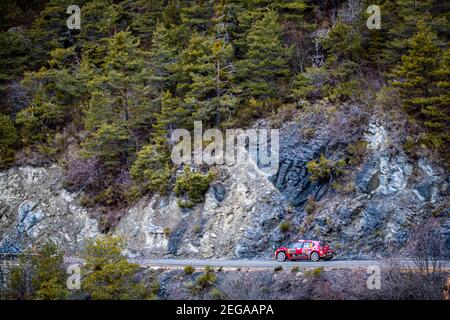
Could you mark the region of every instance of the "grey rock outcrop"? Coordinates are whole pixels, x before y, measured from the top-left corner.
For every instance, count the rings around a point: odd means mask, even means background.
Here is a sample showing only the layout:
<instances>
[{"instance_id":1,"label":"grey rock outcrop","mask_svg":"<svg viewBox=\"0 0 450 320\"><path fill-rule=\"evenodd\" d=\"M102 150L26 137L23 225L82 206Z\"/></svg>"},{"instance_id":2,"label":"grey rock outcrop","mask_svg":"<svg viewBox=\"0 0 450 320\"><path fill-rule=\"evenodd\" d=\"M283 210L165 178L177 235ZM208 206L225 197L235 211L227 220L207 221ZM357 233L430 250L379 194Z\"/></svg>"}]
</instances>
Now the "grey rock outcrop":
<instances>
[{"instance_id":1,"label":"grey rock outcrop","mask_svg":"<svg viewBox=\"0 0 450 320\"><path fill-rule=\"evenodd\" d=\"M86 209L79 206L75 195L68 192L62 187L62 172L56 165L49 168L36 168L28 167L14 168L7 171L0 172L0 226L0 252L11 252L20 251L36 243L51 240L57 243L69 253L79 250L82 246L85 240L96 236L99 232L96 220L90 218Z\"/></svg>"}]
</instances>

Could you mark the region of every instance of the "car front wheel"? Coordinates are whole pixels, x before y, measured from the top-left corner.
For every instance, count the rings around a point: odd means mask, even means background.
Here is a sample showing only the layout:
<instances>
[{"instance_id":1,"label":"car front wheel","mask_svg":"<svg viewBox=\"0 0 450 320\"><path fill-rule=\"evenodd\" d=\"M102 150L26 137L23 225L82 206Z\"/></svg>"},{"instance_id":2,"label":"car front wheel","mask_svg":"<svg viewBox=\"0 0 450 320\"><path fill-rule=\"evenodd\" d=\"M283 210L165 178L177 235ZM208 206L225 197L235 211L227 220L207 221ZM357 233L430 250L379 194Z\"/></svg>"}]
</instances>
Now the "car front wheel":
<instances>
[{"instance_id":1,"label":"car front wheel","mask_svg":"<svg viewBox=\"0 0 450 320\"><path fill-rule=\"evenodd\" d=\"M313 252L310 257L310 259L314 262L320 261L319 260L320 258L318 253L317 252Z\"/></svg>"},{"instance_id":2,"label":"car front wheel","mask_svg":"<svg viewBox=\"0 0 450 320\"><path fill-rule=\"evenodd\" d=\"M286 254L283 252L279 252L277 255L277 260L281 262L285 261L286 259Z\"/></svg>"}]
</instances>

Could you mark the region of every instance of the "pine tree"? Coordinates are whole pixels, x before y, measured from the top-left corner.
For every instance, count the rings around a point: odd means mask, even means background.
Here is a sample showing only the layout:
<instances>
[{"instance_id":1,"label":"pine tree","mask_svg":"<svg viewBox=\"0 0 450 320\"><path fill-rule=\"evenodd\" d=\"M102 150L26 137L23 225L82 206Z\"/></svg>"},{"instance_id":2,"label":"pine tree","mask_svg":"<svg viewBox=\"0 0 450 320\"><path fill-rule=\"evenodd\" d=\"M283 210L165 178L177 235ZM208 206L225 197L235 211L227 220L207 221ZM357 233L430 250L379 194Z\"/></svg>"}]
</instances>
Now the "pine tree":
<instances>
[{"instance_id":1,"label":"pine tree","mask_svg":"<svg viewBox=\"0 0 450 320\"><path fill-rule=\"evenodd\" d=\"M448 134L445 132L448 125L449 116L448 79L448 53L442 55L441 51L437 44L437 38L435 33L427 26L423 22L419 22L418 27L418 32L409 40L409 50L407 55L402 56L402 63L394 72L397 78L392 85L399 87L400 93L403 103L403 107L412 115L424 123L431 133L426 139L432 147L439 149L443 147L445 140L448 140ZM442 62L440 62L441 55L443 58Z\"/></svg>"},{"instance_id":2,"label":"pine tree","mask_svg":"<svg viewBox=\"0 0 450 320\"><path fill-rule=\"evenodd\" d=\"M156 116L156 120L152 127L151 144L144 145L138 153L136 159L131 167L130 172L134 182L134 192L140 195L149 192L158 192L163 194L167 192L172 171L170 160L170 140L172 131L177 128L181 127L185 128L188 124L184 124L189 117L183 108L180 99L172 96L170 92L166 91L161 98L161 107L160 111Z\"/></svg>"},{"instance_id":3,"label":"pine tree","mask_svg":"<svg viewBox=\"0 0 450 320\"><path fill-rule=\"evenodd\" d=\"M150 47L151 41L153 41L153 36L158 22L161 18L166 0L154 0L150 1L146 0L138 0L136 1L124 1L122 6L125 12L127 12L127 18L129 29L134 35L141 39L141 46L147 49Z\"/></svg>"},{"instance_id":4,"label":"pine tree","mask_svg":"<svg viewBox=\"0 0 450 320\"><path fill-rule=\"evenodd\" d=\"M66 20L68 17L66 10L68 6L74 4L69 0L49 0L45 7L34 21L32 27L27 31L28 35L31 40L31 45L32 49L30 53L32 57L31 61L34 67L41 67L48 61L50 52L55 49L67 47L73 45L72 32L67 29ZM76 4L81 7L87 0L82 0Z\"/></svg>"},{"instance_id":5,"label":"pine tree","mask_svg":"<svg viewBox=\"0 0 450 320\"><path fill-rule=\"evenodd\" d=\"M168 144L171 135L174 129L180 128L184 128L189 125L190 114L183 108L181 99L177 97L173 97L169 90L163 93L161 100L161 107L160 111L156 116L156 120L152 127L152 142L162 148ZM159 151L163 153L163 150Z\"/></svg>"},{"instance_id":6,"label":"pine tree","mask_svg":"<svg viewBox=\"0 0 450 320\"><path fill-rule=\"evenodd\" d=\"M152 88L156 89L158 97L163 91L167 90L174 89L174 81L173 66L176 62L178 58L177 52L181 49L176 44L176 39L173 39L173 36L170 30L162 23L158 23L153 36L151 49L149 54L150 58L150 81Z\"/></svg>"},{"instance_id":7,"label":"pine tree","mask_svg":"<svg viewBox=\"0 0 450 320\"><path fill-rule=\"evenodd\" d=\"M31 98L30 104L27 108L23 109L17 114L16 121L20 129L22 141L26 144L45 141L49 136L60 130L75 117L80 113L79 104L81 100L85 95L87 91L85 74L79 73L80 64L72 46L66 49L58 48L50 53L51 58L48 63L49 67L42 67L39 71L26 73L22 83L29 91Z\"/></svg>"},{"instance_id":8,"label":"pine tree","mask_svg":"<svg viewBox=\"0 0 450 320\"><path fill-rule=\"evenodd\" d=\"M417 115L427 103L425 99L429 98L435 95L436 86L434 73L435 73L439 63L438 58L440 52L439 48L436 44L436 36L431 30L422 23L419 27L419 31L411 38L409 42L410 48L407 55L403 55L401 64L394 72L399 79L392 84L400 88L400 93L406 108L411 112Z\"/></svg>"},{"instance_id":9,"label":"pine tree","mask_svg":"<svg viewBox=\"0 0 450 320\"><path fill-rule=\"evenodd\" d=\"M356 62L359 61L361 50L361 38L357 30L353 30L352 27L341 22L338 22L330 31L327 36L322 42L323 46L327 49L329 54L340 62L344 60L348 60Z\"/></svg>"},{"instance_id":10,"label":"pine tree","mask_svg":"<svg viewBox=\"0 0 450 320\"><path fill-rule=\"evenodd\" d=\"M104 123L100 125L98 129L93 132L92 135L85 140L82 145L84 149L85 156L90 157L97 157L107 169L110 174L114 174L118 169L121 166L127 163L132 145L132 141L130 137L130 132L124 124L119 122L111 124Z\"/></svg>"},{"instance_id":11,"label":"pine tree","mask_svg":"<svg viewBox=\"0 0 450 320\"><path fill-rule=\"evenodd\" d=\"M232 62L233 52L232 45L223 40L210 37L195 37L190 41L201 44L197 46L198 54L195 61L191 66L189 90L185 96L185 103L194 110L193 118L195 119L217 124L226 116L230 117L234 112L237 101L233 94L234 86L234 78L235 68ZM189 49L194 48L192 44Z\"/></svg>"},{"instance_id":12,"label":"pine tree","mask_svg":"<svg viewBox=\"0 0 450 320\"><path fill-rule=\"evenodd\" d=\"M16 145L18 138L17 132L15 127L13 123L8 116L0 113L0 169L4 168L11 163L14 159L14 155L17 145Z\"/></svg>"},{"instance_id":13,"label":"pine tree","mask_svg":"<svg viewBox=\"0 0 450 320\"><path fill-rule=\"evenodd\" d=\"M157 145L149 144L142 147L138 153L135 161L131 167L130 172L134 182L134 190L135 196L139 196L148 192L152 193L157 192L164 194L168 191L170 179L172 174L172 170L170 165L170 161L167 150L161 150L161 146Z\"/></svg>"},{"instance_id":14,"label":"pine tree","mask_svg":"<svg viewBox=\"0 0 450 320\"><path fill-rule=\"evenodd\" d=\"M211 27L212 23L212 18L214 15L214 1L208 0L191 0L187 1L183 1L183 7L181 11L181 18L183 23L191 30L200 31L198 32L207 31Z\"/></svg>"},{"instance_id":15,"label":"pine tree","mask_svg":"<svg viewBox=\"0 0 450 320\"><path fill-rule=\"evenodd\" d=\"M95 241L88 243L85 250L84 255L85 262L83 270L84 274L82 285L83 292L87 293L91 299L98 300L115 300L142 299L149 298L150 295L145 288L142 283L137 282L133 279L138 271L139 265L128 262L126 257L121 254L124 247L124 241L118 237L107 236L103 238L99 238Z\"/></svg>"},{"instance_id":16,"label":"pine tree","mask_svg":"<svg viewBox=\"0 0 450 320\"><path fill-rule=\"evenodd\" d=\"M108 53L104 60L102 68L98 74L90 81L89 85L92 92L89 108L86 113L86 125L87 129L95 129L97 125L105 122L110 123L117 121L123 121L129 124L133 128L146 125L151 117L151 106L148 101L149 88L148 84L149 80L149 75L148 66L146 61L147 53L139 48L139 40L132 36L130 32L120 32L108 40Z\"/></svg>"},{"instance_id":17,"label":"pine tree","mask_svg":"<svg viewBox=\"0 0 450 320\"><path fill-rule=\"evenodd\" d=\"M31 64L30 48L27 42L27 40L23 32L19 31L12 31L0 33L0 112L12 112L10 105L7 100L9 84L23 73Z\"/></svg>"},{"instance_id":18,"label":"pine tree","mask_svg":"<svg viewBox=\"0 0 450 320\"><path fill-rule=\"evenodd\" d=\"M28 249L19 255L18 265L12 269L9 279L10 279L8 287L9 294L9 298L14 299L58 300L59 299L66 299L69 295L66 285L66 274L63 265L63 253L54 242L47 242L31 249Z\"/></svg>"},{"instance_id":19,"label":"pine tree","mask_svg":"<svg viewBox=\"0 0 450 320\"><path fill-rule=\"evenodd\" d=\"M241 90L243 95L248 97L251 96L261 98L269 98L277 96L279 93L277 83L288 75L289 71L287 61L289 56L290 50L284 46L281 39L282 33L282 29L278 21L278 14L273 11L267 11L262 18L253 24L246 38L248 45L248 49L245 55L245 59L241 61L238 66L238 73L242 83Z\"/></svg>"}]
</instances>

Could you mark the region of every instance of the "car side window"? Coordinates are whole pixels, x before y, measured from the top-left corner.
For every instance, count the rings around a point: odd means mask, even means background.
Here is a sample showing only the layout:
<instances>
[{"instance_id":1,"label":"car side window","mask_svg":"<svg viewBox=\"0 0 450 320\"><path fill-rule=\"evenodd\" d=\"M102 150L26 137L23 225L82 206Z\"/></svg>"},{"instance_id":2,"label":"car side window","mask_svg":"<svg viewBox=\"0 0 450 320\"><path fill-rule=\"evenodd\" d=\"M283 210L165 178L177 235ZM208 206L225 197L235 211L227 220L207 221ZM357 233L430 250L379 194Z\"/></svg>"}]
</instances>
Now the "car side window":
<instances>
[{"instance_id":1,"label":"car side window","mask_svg":"<svg viewBox=\"0 0 450 320\"><path fill-rule=\"evenodd\" d=\"M312 248L312 243L310 242L305 242L303 246L303 248Z\"/></svg>"}]
</instances>

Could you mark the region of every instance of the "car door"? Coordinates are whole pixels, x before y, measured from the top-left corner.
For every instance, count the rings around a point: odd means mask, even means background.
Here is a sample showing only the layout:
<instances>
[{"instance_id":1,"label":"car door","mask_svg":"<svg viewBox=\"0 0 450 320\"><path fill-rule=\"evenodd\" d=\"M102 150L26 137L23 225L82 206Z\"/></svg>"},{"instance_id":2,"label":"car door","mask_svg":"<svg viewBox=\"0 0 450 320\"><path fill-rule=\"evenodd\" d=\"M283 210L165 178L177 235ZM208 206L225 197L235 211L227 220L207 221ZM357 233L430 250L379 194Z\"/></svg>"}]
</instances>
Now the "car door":
<instances>
[{"instance_id":1,"label":"car door","mask_svg":"<svg viewBox=\"0 0 450 320\"><path fill-rule=\"evenodd\" d=\"M287 248L286 252L288 259L295 259L296 257L296 252L297 252L296 248L296 244L294 243L290 245Z\"/></svg>"},{"instance_id":2,"label":"car door","mask_svg":"<svg viewBox=\"0 0 450 320\"><path fill-rule=\"evenodd\" d=\"M294 244L295 252L295 259L301 259L302 257L303 243L296 243Z\"/></svg>"},{"instance_id":3,"label":"car door","mask_svg":"<svg viewBox=\"0 0 450 320\"><path fill-rule=\"evenodd\" d=\"M287 255L289 259L298 259L300 258L302 249L303 243L294 243L290 245L289 246L287 250Z\"/></svg>"},{"instance_id":4,"label":"car door","mask_svg":"<svg viewBox=\"0 0 450 320\"><path fill-rule=\"evenodd\" d=\"M309 241L305 241L303 244L302 251L302 259L309 259L311 253L313 248L313 243Z\"/></svg>"}]
</instances>

